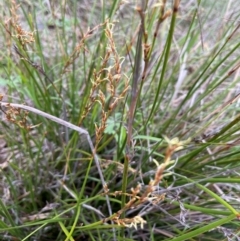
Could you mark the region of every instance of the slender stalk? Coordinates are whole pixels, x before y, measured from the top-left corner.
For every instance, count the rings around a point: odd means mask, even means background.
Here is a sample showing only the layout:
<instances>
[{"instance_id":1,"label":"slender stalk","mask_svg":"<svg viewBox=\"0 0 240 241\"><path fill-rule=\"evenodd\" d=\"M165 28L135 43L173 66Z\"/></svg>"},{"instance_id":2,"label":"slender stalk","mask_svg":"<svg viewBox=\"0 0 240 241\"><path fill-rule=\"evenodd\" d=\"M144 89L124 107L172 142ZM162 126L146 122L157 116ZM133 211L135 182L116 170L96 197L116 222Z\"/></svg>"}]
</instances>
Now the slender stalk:
<instances>
[{"instance_id":1,"label":"slender stalk","mask_svg":"<svg viewBox=\"0 0 240 241\"><path fill-rule=\"evenodd\" d=\"M105 189L106 181L105 183L104 177L102 172L97 154L89 134L88 131L83 128L80 127L56 117L44 112L32 107L20 104L13 103L9 103L0 101L0 105L8 108L15 107L13 108L18 108L29 111L46 118L52 121L71 129L76 131L81 135L85 135L86 137L94 159L96 167L97 167L100 178L102 183L103 189ZM108 195L106 195L106 200L108 208L109 214L111 217L112 213L112 212Z\"/></svg>"}]
</instances>

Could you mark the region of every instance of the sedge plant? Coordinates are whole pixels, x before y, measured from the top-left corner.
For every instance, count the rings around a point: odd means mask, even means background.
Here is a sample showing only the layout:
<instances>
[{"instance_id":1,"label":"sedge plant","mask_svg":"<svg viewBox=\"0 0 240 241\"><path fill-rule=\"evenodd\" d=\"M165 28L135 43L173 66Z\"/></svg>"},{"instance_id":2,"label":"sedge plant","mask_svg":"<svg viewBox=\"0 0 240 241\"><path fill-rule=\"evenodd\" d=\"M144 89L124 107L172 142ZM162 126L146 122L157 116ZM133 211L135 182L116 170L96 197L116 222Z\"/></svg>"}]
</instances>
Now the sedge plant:
<instances>
[{"instance_id":1,"label":"sedge plant","mask_svg":"<svg viewBox=\"0 0 240 241\"><path fill-rule=\"evenodd\" d=\"M234 1L186 1L182 0L140 1L63 1L59 3L52 1L38 1L34 2L9 0L2 0L0 73L1 94L0 165L1 169L0 232L1 240L168 240L176 241L187 240L238 240L239 232L239 148L239 66L239 7Z\"/></svg>"}]
</instances>

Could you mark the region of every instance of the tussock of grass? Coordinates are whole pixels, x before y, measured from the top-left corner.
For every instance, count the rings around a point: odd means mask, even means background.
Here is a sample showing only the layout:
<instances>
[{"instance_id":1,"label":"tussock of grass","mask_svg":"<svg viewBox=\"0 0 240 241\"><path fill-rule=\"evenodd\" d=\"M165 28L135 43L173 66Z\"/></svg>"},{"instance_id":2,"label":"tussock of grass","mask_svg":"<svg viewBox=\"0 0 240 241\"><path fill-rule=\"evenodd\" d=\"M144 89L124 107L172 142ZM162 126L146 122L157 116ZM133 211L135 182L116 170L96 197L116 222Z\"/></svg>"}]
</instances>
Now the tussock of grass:
<instances>
[{"instance_id":1,"label":"tussock of grass","mask_svg":"<svg viewBox=\"0 0 240 241\"><path fill-rule=\"evenodd\" d=\"M4 0L2 9L0 71L1 101L0 166L1 170L0 231L1 240L203 240L238 240L239 232L239 150L239 51L239 9L232 2L188 1L143 1L135 2L107 1L67 2L57 3L50 1L32 3L24 1Z\"/></svg>"}]
</instances>

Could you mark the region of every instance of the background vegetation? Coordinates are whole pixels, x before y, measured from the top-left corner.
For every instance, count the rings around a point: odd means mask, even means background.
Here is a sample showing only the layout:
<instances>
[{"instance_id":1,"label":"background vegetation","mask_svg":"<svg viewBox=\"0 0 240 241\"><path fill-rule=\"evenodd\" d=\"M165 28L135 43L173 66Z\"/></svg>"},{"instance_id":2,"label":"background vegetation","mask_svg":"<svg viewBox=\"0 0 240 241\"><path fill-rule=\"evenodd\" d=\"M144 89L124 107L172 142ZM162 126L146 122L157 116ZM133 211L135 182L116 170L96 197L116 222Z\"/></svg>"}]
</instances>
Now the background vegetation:
<instances>
[{"instance_id":1,"label":"background vegetation","mask_svg":"<svg viewBox=\"0 0 240 241\"><path fill-rule=\"evenodd\" d=\"M17 1L1 0L0 75L1 95L0 178L0 235L2 240L167 240L175 241L186 240L239 240L239 173L240 169L239 128L239 70L240 64L239 19L240 11L237 1L174 1L94 1Z\"/></svg>"}]
</instances>

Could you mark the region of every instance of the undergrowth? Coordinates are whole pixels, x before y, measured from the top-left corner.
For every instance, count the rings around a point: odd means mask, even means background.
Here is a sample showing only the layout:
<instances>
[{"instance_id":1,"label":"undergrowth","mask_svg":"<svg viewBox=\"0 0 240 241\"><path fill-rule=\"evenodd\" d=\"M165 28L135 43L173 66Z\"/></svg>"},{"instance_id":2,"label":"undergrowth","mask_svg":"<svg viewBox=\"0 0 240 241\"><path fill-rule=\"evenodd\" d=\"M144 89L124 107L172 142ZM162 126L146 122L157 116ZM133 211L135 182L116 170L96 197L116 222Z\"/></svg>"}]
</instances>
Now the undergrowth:
<instances>
[{"instance_id":1,"label":"undergrowth","mask_svg":"<svg viewBox=\"0 0 240 241\"><path fill-rule=\"evenodd\" d=\"M1 240L169 240L173 241L188 240L239 240L239 157L239 95L239 20L240 9L231 2L217 1L131 1L64 1L57 3L53 1L24 1L4 0L1 4L1 51L0 60L1 112L0 145L1 171L0 230Z\"/></svg>"}]
</instances>

